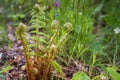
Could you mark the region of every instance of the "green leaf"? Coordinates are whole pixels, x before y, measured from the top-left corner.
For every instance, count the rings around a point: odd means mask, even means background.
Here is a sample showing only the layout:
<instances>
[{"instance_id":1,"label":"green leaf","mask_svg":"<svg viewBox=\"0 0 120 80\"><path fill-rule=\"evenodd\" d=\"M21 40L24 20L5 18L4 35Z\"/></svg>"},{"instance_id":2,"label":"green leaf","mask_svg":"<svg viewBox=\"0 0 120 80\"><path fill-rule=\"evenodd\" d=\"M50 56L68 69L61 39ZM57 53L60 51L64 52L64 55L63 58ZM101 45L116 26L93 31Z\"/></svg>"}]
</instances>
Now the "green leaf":
<instances>
[{"instance_id":1,"label":"green leaf","mask_svg":"<svg viewBox=\"0 0 120 80\"><path fill-rule=\"evenodd\" d=\"M32 56L36 56L35 52L31 52L27 55Z\"/></svg>"},{"instance_id":2,"label":"green leaf","mask_svg":"<svg viewBox=\"0 0 120 80\"><path fill-rule=\"evenodd\" d=\"M120 74L117 72L115 67L107 67L107 71L111 74L110 75L113 79L114 80L120 80Z\"/></svg>"},{"instance_id":3,"label":"green leaf","mask_svg":"<svg viewBox=\"0 0 120 80\"><path fill-rule=\"evenodd\" d=\"M6 77L5 76L0 74L0 80L6 80Z\"/></svg>"},{"instance_id":4,"label":"green leaf","mask_svg":"<svg viewBox=\"0 0 120 80\"><path fill-rule=\"evenodd\" d=\"M45 39L41 38L40 39L39 38L40 42L47 44L47 41Z\"/></svg>"},{"instance_id":5,"label":"green leaf","mask_svg":"<svg viewBox=\"0 0 120 80\"><path fill-rule=\"evenodd\" d=\"M11 66L8 66L4 68L0 71L0 75L1 74L8 71L9 69L10 71Z\"/></svg>"},{"instance_id":6,"label":"green leaf","mask_svg":"<svg viewBox=\"0 0 120 80\"><path fill-rule=\"evenodd\" d=\"M100 42L95 40L96 39L94 39L90 41L90 49L93 51L97 52L97 55L104 55L104 50L103 52L102 46Z\"/></svg>"},{"instance_id":7,"label":"green leaf","mask_svg":"<svg viewBox=\"0 0 120 80\"><path fill-rule=\"evenodd\" d=\"M73 74L73 76L71 80L90 80L90 79L87 74L81 71L82 72L77 72Z\"/></svg>"},{"instance_id":8,"label":"green leaf","mask_svg":"<svg viewBox=\"0 0 120 80\"><path fill-rule=\"evenodd\" d=\"M102 9L104 5L104 4L103 0L98 6L96 6L92 13L92 15L94 15Z\"/></svg>"},{"instance_id":9,"label":"green leaf","mask_svg":"<svg viewBox=\"0 0 120 80\"><path fill-rule=\"evenodd\" d=\"M91 79L94 80L101 80L101 75L98 75L93 78Z\"/></svg>"},{"instance_id":10,"label":"green leaf","mask_svg":"<svg viewBox=\"0 0 120 80\"><path fill-rule=\"evenodd\" d=\"M51 64L55 69L55 70L61 74L63 77L64 75L64 74L61 68L61 67L57 62L53 61L52 60Z\"/></svg>"},{"instance_id":11,"label":"green leaf","mask_svg":"<svg viewBox=\"0 0 120 80\"><path fill-rule=\"evenodd\" d=\"M39 34L39 35L43 36L41 35L46 36L48 35L42 32L38 32L40 33ZM35 31L30 31L31 34L35 34L37 32Z\"/></svg>"}]
</instances>

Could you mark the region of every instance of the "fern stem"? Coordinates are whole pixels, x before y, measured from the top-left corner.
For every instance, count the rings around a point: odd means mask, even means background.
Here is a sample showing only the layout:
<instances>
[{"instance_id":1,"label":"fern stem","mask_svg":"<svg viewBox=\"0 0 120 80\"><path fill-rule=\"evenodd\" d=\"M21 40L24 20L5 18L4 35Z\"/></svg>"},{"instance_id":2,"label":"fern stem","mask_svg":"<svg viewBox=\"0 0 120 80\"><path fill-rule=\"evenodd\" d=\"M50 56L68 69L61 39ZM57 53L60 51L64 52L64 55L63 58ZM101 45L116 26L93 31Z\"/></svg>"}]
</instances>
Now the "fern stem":
<instances>
[{"instance_id":1,"label":"fern stem","mask_svg":"<svg viewBox=\"0 0 120 80\"><path fill-rule=\"evenodd\" d=\"M27 68L27 72L28 80L34 80L34 78L32 74L31 75L31 71L30 66L31 68L29 61L29 56L26 54L29 52L24 40L22 35L21 34L20 32L19 36L23 46L25 55Z\"/></svg>"},{"instance_id":2,"label":"fern stem","mask_svg":"<svg viewBox=\"0 0 120 80\"><path fill-rule=\"evenodd\" d=\"M67 33L62 37L57 45L57 49L60 48L63 43L68 35L69 35L69 32Z\"/></svg>"},{"instance_id":3,"label":"fern stem","mask_svg":"<svg viewBox=\"0 0 120 80\"><path fill-rule=\"evenodd\" d=\"M50 41L49 46L48 44L47 54L49 54L49 51L52 44L59 31L59 27L57 27L56 31Z\"/></svg>"},{"instance_id":4,"label":"fern stem","mask_svg":"<svg viewBox=\"0 0 120 80\"><path fill-rule=\"evenodd\" d=\"M36 40L35 45L36 43L36 48L35 52L37 55L36 57L38 66L38 71L40 71L38 74L38 77L41 78L40 73L41 71L40 72L41 67L41 62L39 61L41 61L39 57L39 56L38 52L39 54L39 21L38 17L39 17L38 13L36 13L36 17L37 15L36 20L37 24L36 29Z\"/></svg>"},{"instance_id":5,"label":"fern stem","mask_svg":"<svg viewBox=\"0 0 120 80\"><path fill-rule=\"evenodd\" d=\"M36 29L36 43L35 41L36 45L36 51L35 51L38 57L38 53L39 43L39 24L37 24ZM36 14L37 16L37 20L36 18L37 23L39 23L38 20L39 22L38 18L38 14Z\"/></svg>"},{"instance_id":6,"label":"fern stem","mask_svg":"<svg viewBox=\"0 0 120 80\"><path fill-rule=\"evenodd\" d=\"M45 72L45 77L47 75L51 67L51 61L54 59L52 58L53 56L55 53L51 53L54 54L50 56L51 57L47 56L47 59L45 61L47 64L45 68L46 68L44 72ZM50 51L50 48L54 40L58 33L59 29L58 25L57 28L54 34L51 39L47 49L47 55L49 55Z\"/></svg>"}]
</instances>

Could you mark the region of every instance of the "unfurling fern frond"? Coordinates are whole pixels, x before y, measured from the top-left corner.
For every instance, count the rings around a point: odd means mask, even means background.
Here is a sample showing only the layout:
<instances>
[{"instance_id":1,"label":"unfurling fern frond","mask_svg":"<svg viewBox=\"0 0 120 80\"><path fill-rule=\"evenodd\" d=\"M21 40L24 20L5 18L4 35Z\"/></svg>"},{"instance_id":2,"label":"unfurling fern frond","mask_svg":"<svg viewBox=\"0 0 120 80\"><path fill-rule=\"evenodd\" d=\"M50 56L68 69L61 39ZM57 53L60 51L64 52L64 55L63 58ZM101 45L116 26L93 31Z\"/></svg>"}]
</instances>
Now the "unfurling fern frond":
<instances>
[{"instance_id":1,"label":"unfurling fern frond","mask_svg":"<svg viewBox=\"0 0 120 80\"><path fill-rule=\"evenodd\" d=\"M31 24L30 29L30 33L33 35L31 37L34 42L35 45L33 47L36 49L34 50L37 55L38 55L39 49L42 47L43 50L44 48L45 47L39 46L40 44L44 46L43 44L47 44L46 37L47 39L47 35L44 31L40 31L40 29L46 30L45 29L45 23L46 25L45 20L45 16L44 9L39 7L39 6L40 5L36 4L33 9L32 13L32 17L30 22Z\"/></svg>"},{"instance_id":2,"label":"unfurling fern frond","mask_svg":"<svg viewBox=\"0 0 120 80\"><path fill-rule=\"evenodd\" d=\"M31 28L39 29L45 27L45 16L44 9L39 7L39 5L37 3L34 7L31 15L32 15L31 21L30 21L32 25L31 25L30 29Z\"/></svg>"},{"instance_id":3,"label":"unfurling fern frond","mask_svg":"<svg viewBox=\"0 0 120 80\"><path fill-rule=\"evenodd\" d=\"M21 34L24 38L25 37L27 28L23 23L20 23L18 27L16 29L16 36L19 41L20 37L19 35Z\"/></svg>"},{"instance_id":4,"label":"unfurling fern frond","mask_svg":"<svg viewBox=\"0 0 120 80\"><path fill-rule=\"evenodd\" d=\"M60 27L59 21L55 20L52 22L51 27L53 31L52 37L48 40L45 38L49 35L51 35L52 34L47 34L46 31L47 31L45 25L45 16L44 9L38 6L40 5L36 4L32 12L32 16L31 21L30 20L31 25L28 31L27 29L27 28L24 24L20 23L20 24L16 29L16 35L19 40L21 40L23 46L26 59L27 75L28 80L49 80L50 76L51 67L53 66L59 72L63 75L63 72L59 69L61 69L57 63L53 61L59 49L63 44L65 42L66 38L69 34L72 29L72 24L69 22L68 22L64 25L65 31L64 36L63 34L58 41L57 38L58 40L57 36L59 35ZM27 31L31 34L30 38L32 39L32 43L27 42L30 40L26 39L26 33ZM39 30L43 29L42 30L42 31ZM32 55L32 59L31 57Z\"/></svg>"},{"instance_id":5,"label":"unfurling fern frond","mask_svg":"<svg viewBox=\"0 0 120 80\"><path fill-rule=\"evenodd\" d=\"M34 77L31 73L31 68L32 64L28 61L30 61L30 57L28 55L29 53L28 42L26 38L26 33L27 29L26 25L25 25L22 23L20 23L18 27L16 29L16 36L18 40L21 40L24 50L24 52L26 60L27 72L28 80L34 80Z\"/></svg>"}]
</instances>

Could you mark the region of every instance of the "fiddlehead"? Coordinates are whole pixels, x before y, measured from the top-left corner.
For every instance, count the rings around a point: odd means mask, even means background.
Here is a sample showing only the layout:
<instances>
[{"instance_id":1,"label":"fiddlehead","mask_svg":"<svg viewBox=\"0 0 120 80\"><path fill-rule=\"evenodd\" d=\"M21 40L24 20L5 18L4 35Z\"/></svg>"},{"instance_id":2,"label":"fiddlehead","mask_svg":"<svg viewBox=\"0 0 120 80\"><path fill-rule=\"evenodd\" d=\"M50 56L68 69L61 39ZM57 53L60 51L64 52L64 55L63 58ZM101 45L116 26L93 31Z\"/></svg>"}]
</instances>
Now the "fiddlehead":
<instances>
[{"instance_id":1,"label":"fiddlehead","mask_svg":"<svg viewBox=\"0 0 120 80\"><path fill-rule=\"evenodd\" d=\"M27 76L29 80L34 80L34 78L32 74L31 73L31 68L32 64L30 62L30 57L28 55L29 53L29 49L27 45L28 45L28 42L26 38L26 34L27 28L23 23L20 23L18 27L16 29L16 36L18 40L21 40L24 50L26 61L27 72Z\"/></svg>"}]
</instances>

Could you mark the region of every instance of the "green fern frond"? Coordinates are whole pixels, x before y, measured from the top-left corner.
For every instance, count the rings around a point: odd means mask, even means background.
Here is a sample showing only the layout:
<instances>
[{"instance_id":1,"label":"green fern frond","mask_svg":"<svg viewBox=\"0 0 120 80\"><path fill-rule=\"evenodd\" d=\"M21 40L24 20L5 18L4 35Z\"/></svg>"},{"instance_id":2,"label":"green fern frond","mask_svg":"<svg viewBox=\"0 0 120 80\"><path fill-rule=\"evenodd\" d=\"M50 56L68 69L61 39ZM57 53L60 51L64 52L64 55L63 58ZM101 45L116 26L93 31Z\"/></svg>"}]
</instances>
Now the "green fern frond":
<instances>
[{"instance_id":1,"label":"green fern frond","mask_svg":"<svg viewBox=\"0 0 120 80\"><path fill-rule=\"evenodd\" d=\"M26 32L28 31L26 26L24 24L20 23L18 27L16 29L16 35L18 40L21 40L24 50L26 61L27 72L28 80L40 80L38 79L44 80L48 80L51 67L53 66L56 70L62 74L64 73L61 71L61 67L55 62L53 62L54 59L59 49L63 44L65 42L66 38L69 34L72 29L72 24L68 22L64 25L65 31L65 33L61 35L60 36L62 37L58 38L57 36L59 36L59 35L60 27L59 21L55 20L52 22L51 27L53 31L52 36L50 35L52 34L48 34L46 26L46 23L44 9L37 4L36 4L31 14L32 15L31 22L30 20L31 26L29 28L29 33L31 34L30 38L32 38L29 40L33 42L29 43L28 40L27 38L26 40ZM35 73L35 75L32 74L33 70ZM31 56L34 56L34 59L31 58ZM51 36L51 39L49 39L49 36Z\"/></svg>"},{"instance_id":2,"label":"green fern frond","mask_svg":"<svg viewBox=\"0 0 120 80\"><path fill-rule=\"evenodd\" d=\"M40 5L36 4L33 10L31 16L32 14L31 22L30 20L31 25L30 28L34 28L37 29L45 27L45 16L44 9L39 7L39 6Z\"/></svg>"},{"instance_id":3,"label":"green fern frond","mask_svg":"<svg viewBox=\"0 0 120 80\"><path fill-rule=\"evenodd\" d=\"M40 31L40 29L46 30L45 29L45 24L46 26L45 17L44 9L37 4L34 6L34 8L31 15L32 15L31 21L30 22L31 24L30 29L30 33L34 35L31 36L31 38L34 42L35 45L33 46L35 49L35 53L37 53L38 55L39 51L39 45L42 44L47 44L46 38L49 36L43 31Z\"/></svg>"},{"instance_id":4,"label":"green fern frond","mask_svg":"<svg viewBox=\"0 0 120 80\"><path fill-rule=\"evenodd\" d=\"M61 37L57 45L57 48L60 48L63 44L66 39L66 38L72 30L73 26L72 25L70 22L66 22L64 25L65 29L66 29L66 33L62 36Z\"/></svg>"}]
</instances>

